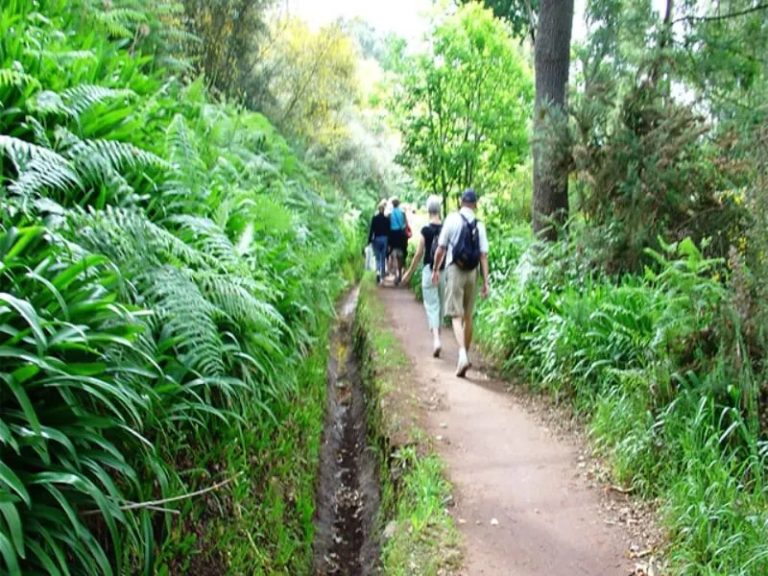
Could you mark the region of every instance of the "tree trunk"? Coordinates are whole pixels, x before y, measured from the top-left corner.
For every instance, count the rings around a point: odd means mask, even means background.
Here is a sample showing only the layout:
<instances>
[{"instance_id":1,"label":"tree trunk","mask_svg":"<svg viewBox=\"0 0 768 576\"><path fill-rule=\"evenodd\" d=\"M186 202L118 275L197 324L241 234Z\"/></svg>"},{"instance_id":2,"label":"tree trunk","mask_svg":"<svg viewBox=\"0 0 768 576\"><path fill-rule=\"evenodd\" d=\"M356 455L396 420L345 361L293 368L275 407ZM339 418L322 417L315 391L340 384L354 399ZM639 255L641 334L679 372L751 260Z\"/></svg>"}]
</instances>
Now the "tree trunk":
<instances>
[{"instance_id":1,"label":"tree trunk","mask_svg":"<svg viewBox=\"0 0 768 576\"><path fill-rule=\"evenodd\" d=\"M569 74L571 37L574 9L574 0L541 0L535 47L535 76L534 161L533 231L537 236L550 240L557 239L557 224L565 223L568 213L568 165L562 159L570 154L562 149L568 143L546 137L547 134L560 134L564 126L550 130L551 122L567 122L565 111L565 100Z\"/></svg>"}]
</instances>

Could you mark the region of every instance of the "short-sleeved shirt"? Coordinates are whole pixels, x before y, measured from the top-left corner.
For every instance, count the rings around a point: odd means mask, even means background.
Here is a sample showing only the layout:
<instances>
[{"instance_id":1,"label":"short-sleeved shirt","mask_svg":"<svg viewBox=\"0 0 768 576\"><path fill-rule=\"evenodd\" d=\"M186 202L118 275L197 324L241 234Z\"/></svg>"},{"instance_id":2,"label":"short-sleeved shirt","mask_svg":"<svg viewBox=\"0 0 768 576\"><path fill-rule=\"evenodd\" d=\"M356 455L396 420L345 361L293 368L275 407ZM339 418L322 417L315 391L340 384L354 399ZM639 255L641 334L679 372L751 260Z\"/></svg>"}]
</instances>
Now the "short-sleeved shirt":
<instances>
[{"instance_id":1,"label":"short-sleeved shirt","mask_svg":"<svg viewBox=\"0 0 768 576\"><path fill-rule=\"evenodd\" d=\"M431 248L435 237L439 235L442 228L441 224L430 223L421 229L421 234L424 239L425 247L423 261L424 266L432 268L433 260L433 256Z\"/></svg>"},{"instance_id":2,"label":"short-sleeved shirt","mask_svg":"<svg viewBox=\"0 0 768 576\"><path fill-rule=\"evenodd\" d=\"M439 246L447 248L446 258L446 265L450 265L453 261L453 249L459 239L463 224L462 215L470 222L475 220L474 211L464 205L459 212L454 212L448 215L445 220L438 241ZM478 221L479 246L481 254L487 254L489 249L486 231L483 223Z\"/></svg>"}]
</instances>

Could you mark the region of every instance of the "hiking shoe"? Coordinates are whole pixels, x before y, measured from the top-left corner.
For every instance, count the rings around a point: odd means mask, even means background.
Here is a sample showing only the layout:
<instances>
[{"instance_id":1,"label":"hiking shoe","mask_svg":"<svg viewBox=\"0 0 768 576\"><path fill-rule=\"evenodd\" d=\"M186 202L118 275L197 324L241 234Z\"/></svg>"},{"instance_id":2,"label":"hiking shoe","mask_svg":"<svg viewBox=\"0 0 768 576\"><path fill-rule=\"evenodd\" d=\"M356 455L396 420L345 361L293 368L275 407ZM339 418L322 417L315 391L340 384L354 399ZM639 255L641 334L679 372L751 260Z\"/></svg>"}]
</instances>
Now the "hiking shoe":
<instances>
[{"instance_id":1,"label":"hiking shoe","mask_svg":"<svg viewBox=\"0 0 768 576\"><path fill-rule=\"evenodd\" d=\"M433 349L433 354L432 354L434 358L438 358L440 357L441 349L441 344L438 342L434 344Z\"/></svg>"},{"instance_id":2,"label":"hiking shoe","mask_svg":"<svg viewBox=\"0 0 768 576\"><path fill-rule=\"evenodd\" d=\"M460 358L457 366L456 375L457 377L464 378L466 375L466 373L470 366L469 360L466 358Z\"/></svg>"}]
</instances>

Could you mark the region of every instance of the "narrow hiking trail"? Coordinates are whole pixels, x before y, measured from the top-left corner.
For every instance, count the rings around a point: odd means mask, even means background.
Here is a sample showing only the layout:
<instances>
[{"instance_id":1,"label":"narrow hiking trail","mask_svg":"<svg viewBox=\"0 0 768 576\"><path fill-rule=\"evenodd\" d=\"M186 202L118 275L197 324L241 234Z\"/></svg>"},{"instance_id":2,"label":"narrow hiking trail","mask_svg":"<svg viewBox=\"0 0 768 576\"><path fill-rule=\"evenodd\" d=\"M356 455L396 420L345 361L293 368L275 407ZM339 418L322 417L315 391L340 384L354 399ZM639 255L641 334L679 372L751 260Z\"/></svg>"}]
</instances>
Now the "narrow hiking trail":
<instances>
[{"instance_id":1,"label":"narrow hiking trail","mask_svg":"<svg viewBox=\"0 0 768 576\"><path fill-rule=\"evenodd\" d=\"M491 380L477 370L470 370L467 380L454 376L457 353L452 334L444 332L442 359L432 359L431 338L427 330L423 310L410 291L385 287L379 289L379 296L385 305L390 324L412 363L412 385L418 392L422 424L435 441L437 449L447 466L449 478L454 486L455 507L452 511L464 540L464 576L570 576L574 575L607 576L627 575L633 572L634 564L628 557L628 537L619 526L611 526L601 515L601 492L590 487L579 471L578 450L575 446L558 439L504 391L502 383Z\"/></svg>"}]
</instances>

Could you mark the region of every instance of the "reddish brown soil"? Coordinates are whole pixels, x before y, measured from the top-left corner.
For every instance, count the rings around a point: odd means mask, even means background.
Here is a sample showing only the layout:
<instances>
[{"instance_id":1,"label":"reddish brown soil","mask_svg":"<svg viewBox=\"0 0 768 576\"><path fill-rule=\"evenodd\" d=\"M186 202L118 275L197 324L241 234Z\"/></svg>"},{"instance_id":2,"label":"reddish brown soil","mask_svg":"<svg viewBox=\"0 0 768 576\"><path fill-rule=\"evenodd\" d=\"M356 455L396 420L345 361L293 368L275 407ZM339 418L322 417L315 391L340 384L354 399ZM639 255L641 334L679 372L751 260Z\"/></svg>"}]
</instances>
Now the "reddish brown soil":
<instances>
[{"instance_id":1,"label":"reddish brown soil","mask_svg":"<svg viewBox=\"0 0 768 576\"><path fill-rule=\"evenodd\" d=\"M590 486L581 469L584 465L577 445L557 437L503 389L505 385L471 369L466 380L454 376L457 353L452 333L444 330L442 359L432 359L431 339L422 307L408 290L385 288L379 289L393 328L413 363L413 386L418 389L424 412L423 423L447 465L449 478L454 485L455 503L453 513L464 539L464 575L525 576L614 576L631 574L636 566L629 558L629 538L624 529L604 517L605 502L601 491Z\"/></svg>"}]
</instances>

